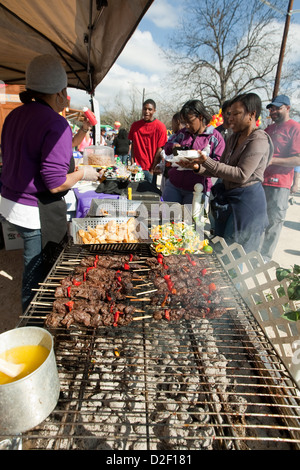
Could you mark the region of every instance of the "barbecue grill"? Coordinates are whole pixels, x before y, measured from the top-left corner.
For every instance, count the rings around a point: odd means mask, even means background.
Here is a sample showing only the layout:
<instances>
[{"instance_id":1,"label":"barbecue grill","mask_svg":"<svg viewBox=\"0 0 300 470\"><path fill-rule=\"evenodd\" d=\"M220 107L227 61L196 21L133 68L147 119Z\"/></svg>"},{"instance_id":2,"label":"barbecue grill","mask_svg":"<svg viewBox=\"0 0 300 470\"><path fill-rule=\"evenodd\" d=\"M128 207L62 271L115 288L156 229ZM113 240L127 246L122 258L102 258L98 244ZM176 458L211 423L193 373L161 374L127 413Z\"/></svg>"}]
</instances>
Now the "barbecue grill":
<instances>
[{"instance_id":1,"label":"barbecue grill","mask_svg":"<svg viewBox=\"0 0 300 470\"><path fill-rule=\"evenodd\" d=\"M153 310L144 293L134 304L136 308L135 321L124 327L102 327L94 329L73 325L68 329L60 327L50 330L55 340L55 351L61 386L61 391L57 407L43 423L21 436L23 449L120 450L213 450L300 449L300 396L299 389L247 305L239 294L217 256L213 255L198 255L206 261L207 267L213 274L225 300L226 312L220 319L196 318L171 322L163 320L155 321L152 317ZM68 275L82 258L93 254L93 248L69 244L61 253L49 274L38 290L19 326L44 326L45 318L51 311L56 286L64 276ZM150 245L139 244L134 252L140 256L151 256ZM99 258L108 253L97 251ZM121 251L111 251L117 258Z\"/></svg>"}]
</instances>

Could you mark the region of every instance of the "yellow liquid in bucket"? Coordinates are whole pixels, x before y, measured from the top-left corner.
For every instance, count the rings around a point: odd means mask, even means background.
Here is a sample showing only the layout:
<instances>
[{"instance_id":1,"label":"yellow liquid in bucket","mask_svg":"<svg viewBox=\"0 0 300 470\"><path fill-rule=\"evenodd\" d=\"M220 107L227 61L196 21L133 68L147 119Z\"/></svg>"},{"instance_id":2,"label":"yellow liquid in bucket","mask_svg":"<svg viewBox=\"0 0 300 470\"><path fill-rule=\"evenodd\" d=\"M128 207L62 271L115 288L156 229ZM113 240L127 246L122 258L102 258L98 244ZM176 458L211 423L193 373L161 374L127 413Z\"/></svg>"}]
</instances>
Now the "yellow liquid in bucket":
<instances>
[{"instance_id":1,"label":"yellow liquid in bucket","mask_svg":"<svg viewBox=\"0 0 300 470\"><path fill-rule=\"evenodd\" d=\"M30 374L39 367L46 359L49 354L49 350L43 346L37 345L27 345L15 347L0 354L0 358L12 363L19 364L24 364L24 368L20 374L16 377L10 377L0 371L0 385L10 383L18 380Z\"/></svg>"}]
</instances>

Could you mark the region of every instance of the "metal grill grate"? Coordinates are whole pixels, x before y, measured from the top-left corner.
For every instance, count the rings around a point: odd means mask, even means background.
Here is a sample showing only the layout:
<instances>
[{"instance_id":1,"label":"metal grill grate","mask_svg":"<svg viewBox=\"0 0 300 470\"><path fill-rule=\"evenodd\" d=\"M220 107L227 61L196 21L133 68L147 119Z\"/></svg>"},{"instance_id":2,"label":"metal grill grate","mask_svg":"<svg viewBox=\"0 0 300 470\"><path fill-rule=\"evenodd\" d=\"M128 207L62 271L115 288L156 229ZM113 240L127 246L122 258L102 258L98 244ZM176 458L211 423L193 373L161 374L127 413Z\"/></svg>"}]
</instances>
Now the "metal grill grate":
<instances>
[{"instance_id":1,"label":"metal grill grate","mask_svg":"<svg viewBox=\"0 0 300 470\"><path fill-rule=\"evenodd\" d=\"M220 319L197 319L174 322L155 321L149 318L136 321L125 327L111 327L94 330L72 327L68 330L59 328L52 332L55 338L55 349L61 385L60 399L54 412L39 426L22 436L23 448L36 449L164 450L237 449L298 449L300 445L300 398L299 391L276 353L249 310L235 291L228 277L214 255L206 259L231 306ZM62 253L44 284L40 289L21 322L21 326L35 324L43 327L45 315L50 312L53 299L51 285L67 274L74 261L89 254L83 247L71 246ZM149 255L147 246L141 246L141 254ZM138 306L146 312L150 307L143 302Z\"/></svg>"}]
</instances>

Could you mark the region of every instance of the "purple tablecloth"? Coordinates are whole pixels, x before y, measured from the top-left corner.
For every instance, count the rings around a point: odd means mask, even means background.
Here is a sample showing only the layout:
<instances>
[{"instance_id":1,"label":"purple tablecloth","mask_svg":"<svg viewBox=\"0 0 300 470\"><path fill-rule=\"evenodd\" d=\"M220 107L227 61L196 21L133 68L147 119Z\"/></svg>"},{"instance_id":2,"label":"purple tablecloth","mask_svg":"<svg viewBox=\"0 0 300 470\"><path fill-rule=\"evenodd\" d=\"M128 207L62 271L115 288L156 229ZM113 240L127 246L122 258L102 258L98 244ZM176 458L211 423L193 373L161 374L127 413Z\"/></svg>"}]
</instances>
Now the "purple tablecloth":
<instances>
[{"instance_id":1,"label":"purple tablecloth","mask_svg":"<svg viewBox=\"0 0 300 470\"><path fill-rule=\"evenodd\" d=\"M119 195L108 194L102 193L98 193L92 190L91 191L81 192L76 188L74 188L74 193L76 197L77 201L76 214L76 218L81 218L86 217L91 205L92 199L119 199Z\"/></svg>"}]
</instances>

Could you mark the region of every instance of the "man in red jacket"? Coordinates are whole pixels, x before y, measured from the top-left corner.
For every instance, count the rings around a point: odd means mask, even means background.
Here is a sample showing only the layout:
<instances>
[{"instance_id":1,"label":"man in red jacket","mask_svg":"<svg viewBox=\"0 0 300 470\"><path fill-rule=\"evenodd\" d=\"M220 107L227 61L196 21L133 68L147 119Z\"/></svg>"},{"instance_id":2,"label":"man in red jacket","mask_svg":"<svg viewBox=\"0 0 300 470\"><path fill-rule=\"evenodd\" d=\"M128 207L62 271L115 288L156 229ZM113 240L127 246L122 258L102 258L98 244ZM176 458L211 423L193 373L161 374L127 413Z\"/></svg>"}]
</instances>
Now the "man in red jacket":
<instances>
[{"instance_id":1,"label":"man in red jacket","mask_svg":"<svg viewBox=\"0 0 300 470\"><path fill-rule=\"evenodd\" d=\"M269 165L265 170L263 183L266 196L269 224L265 231L264 239L261 251L262 255L266 261L270 261L277 245L286 214L289 202L290 191L293 183L294 171L294 167L300 165L300 124L290 118L290 99L284 95L278 95L267 107L274 123L267 127L266 131L270 136L274 145L274 154Z\"/></svg>"},{"instance_id":2,"label":"man in red jacket","mask_svg":"<svg viewBox=\"0 0 300 470\"><path fill-rule=\"evenodd\" d=\"M161 158L161 151L167 141L167 130L165 125L153 116L156 110L156 105L154 101L148 98L143 104L143 117L141 120L134 122L131 126L128 137L132 142L131 156L132 162L136 162L142 168L146 180L151 183L153 182L153 170L159 162Z\"/></svg>"}]
</instances>

